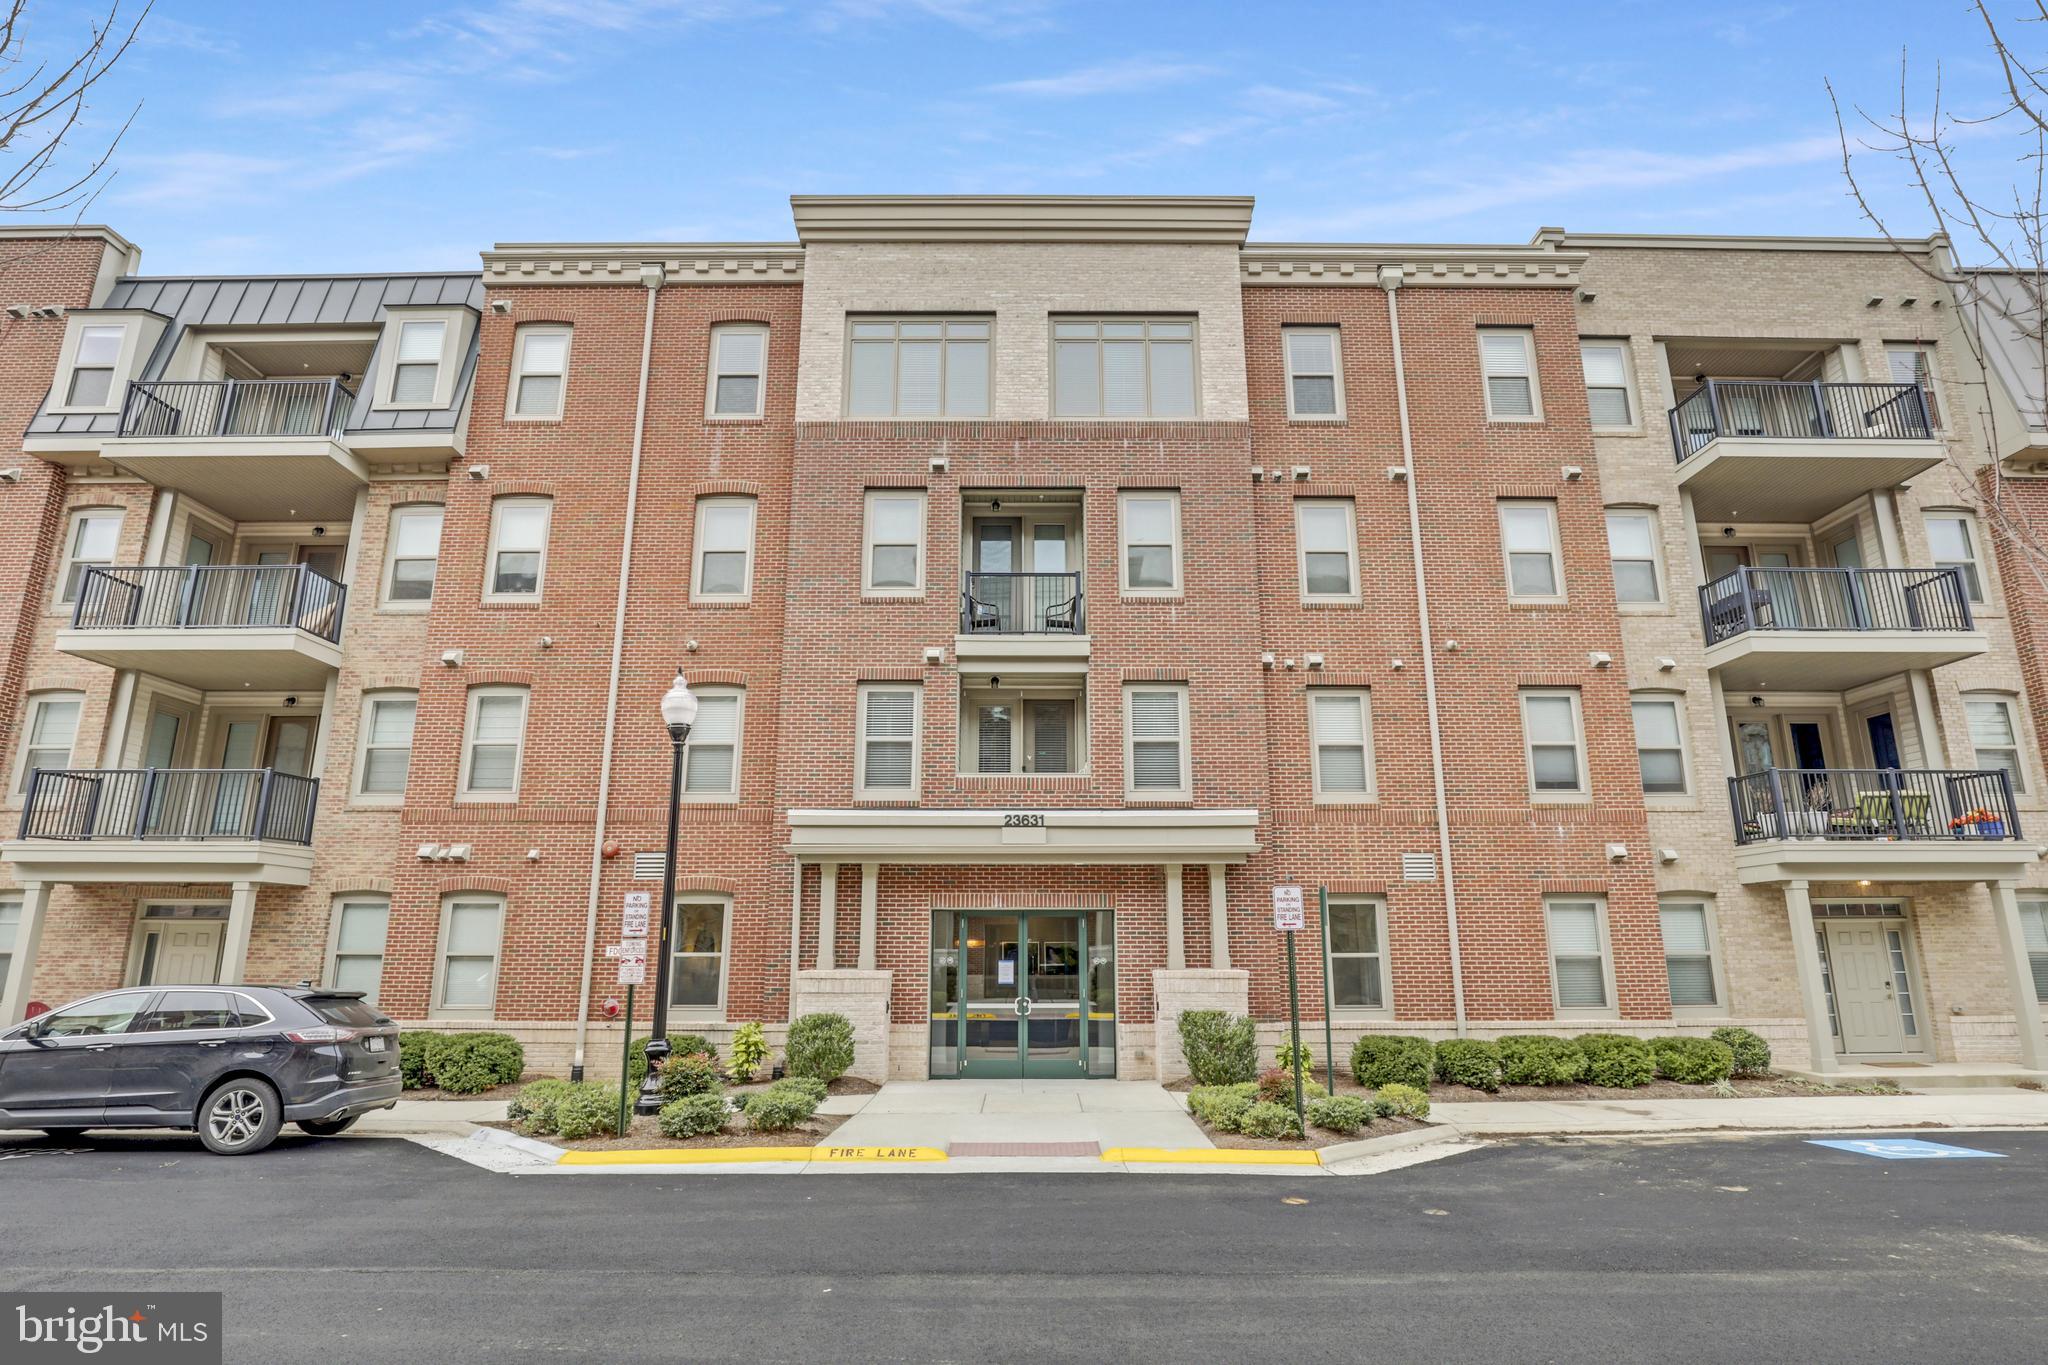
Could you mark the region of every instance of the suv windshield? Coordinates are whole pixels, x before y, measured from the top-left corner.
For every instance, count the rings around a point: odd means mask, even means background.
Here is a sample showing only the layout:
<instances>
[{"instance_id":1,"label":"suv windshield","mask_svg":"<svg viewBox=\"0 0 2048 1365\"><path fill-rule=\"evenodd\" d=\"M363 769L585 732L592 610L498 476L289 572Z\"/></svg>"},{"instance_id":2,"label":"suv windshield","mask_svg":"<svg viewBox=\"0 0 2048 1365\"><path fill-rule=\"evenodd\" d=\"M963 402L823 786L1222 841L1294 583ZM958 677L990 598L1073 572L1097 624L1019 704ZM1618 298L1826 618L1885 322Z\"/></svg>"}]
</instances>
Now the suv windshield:
<instances>
[{"instance_id":1,"label":"suv windshield","mask_svg":"<svg viewBox=\"0 0 2048 1365\"><path fill-rule=\"evenodd\" d=\"M315 996L303 998L300 1002L330 1024L360 1028L374 1028L388 1025L391 1021L358 997Z\"/></svg>"}]
</instances>

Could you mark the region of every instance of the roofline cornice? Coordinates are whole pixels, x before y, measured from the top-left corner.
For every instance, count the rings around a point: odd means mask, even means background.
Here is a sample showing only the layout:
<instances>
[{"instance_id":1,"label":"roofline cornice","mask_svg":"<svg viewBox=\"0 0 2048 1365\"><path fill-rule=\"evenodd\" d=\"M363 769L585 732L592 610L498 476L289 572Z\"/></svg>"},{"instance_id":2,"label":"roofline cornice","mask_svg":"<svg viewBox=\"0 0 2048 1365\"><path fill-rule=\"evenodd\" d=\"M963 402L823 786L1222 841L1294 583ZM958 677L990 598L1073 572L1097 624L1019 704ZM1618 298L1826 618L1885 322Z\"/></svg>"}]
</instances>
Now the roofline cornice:
<instances>
[{"instance_id":1,"label":"roofline cornice","mask_svg":"<svg viewBox=\"0 0 2048 1365\"><path fill-rule=\"evenodd\" d=\"M1570 288L1577 286L1587 252L1558 249L1553 238L1529 245L1468 245L1263 243L1247 245L1240 253L1240 279L1247 285L1353 285L1381 287L1381 271L1390 268L1398 270L1403 284L1427 286Z\"/></svg>"},{"instance_id":2,"label":"roofline cornice","mask_svg":"<svg viewBox=\"0 0 2048 1365\"><path fill-rule=\"evenodd\" d=\"M0 226L0 242L15 241L57 241L75 239L91 239L101 241L125 253L135 253L140 249L112 227L98 224L54 224L50 225L16 225Z\"/></svg>"},{"instance_id":3,"label":"roofline cornice","mask_svg":"<svg viewBox=\"0 0 2048 1365\"><path fill-rule=\"evenodd\" d=\"M1249 231L1254 205L1252 196L896 195L821 196L797 194L790 202L799 238L805 242L989 242L1144 243L1242 245Z\"/></svg>"},{"instance_id":4,"label":"roofline cornice","mask_svg":"<svg viewBox=\"0 0 2048 1365\"><path fill-rule=\"evenodd\" d=\"M607 284L640 285L644 265L660 265L668 283L731 283L800 282L803 276L804 249L800 243L501 243L481 254L485 285L578 285Z\"/></svg>"},{"instance_id":5,"label":"roofline cornice","mask_svg":"<svg viewBox=\"0 0 2048 1365\"><path fill-rule=\"evenodd\" d=\"M1552 239L1564 247L1593 251L1604 249L1844 252L1893 253L1902 250L1931 253L1949 246L1947 235L1936 233L1924 238L1889 239L1879 236L1820 236L1677 234L1576 233L1544 228L1540 234L1556 234Z\"/></svg>"}]
</instances>

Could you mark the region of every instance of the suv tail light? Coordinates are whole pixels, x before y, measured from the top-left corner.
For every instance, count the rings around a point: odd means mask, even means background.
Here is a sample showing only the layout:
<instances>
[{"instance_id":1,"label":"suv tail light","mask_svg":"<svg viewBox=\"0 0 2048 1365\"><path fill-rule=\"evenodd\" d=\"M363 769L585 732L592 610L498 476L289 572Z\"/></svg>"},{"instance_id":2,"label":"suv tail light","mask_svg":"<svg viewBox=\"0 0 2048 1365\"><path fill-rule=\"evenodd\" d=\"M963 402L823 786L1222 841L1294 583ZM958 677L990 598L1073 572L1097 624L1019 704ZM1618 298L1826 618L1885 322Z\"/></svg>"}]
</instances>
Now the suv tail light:
<instances>
[{"instance_id":1,"label":"suv tail light","mask_svg":"<svg viewBox=\"0 0 2048 1365\"><path fill-rule=\"evenodd\" d=\"M322 1025L293 1030L287 1030L285 1036L294 1042L319 1044L347 1042L358 1037L360 1031L352 1028Z\"/></svg>"}]
</instances>

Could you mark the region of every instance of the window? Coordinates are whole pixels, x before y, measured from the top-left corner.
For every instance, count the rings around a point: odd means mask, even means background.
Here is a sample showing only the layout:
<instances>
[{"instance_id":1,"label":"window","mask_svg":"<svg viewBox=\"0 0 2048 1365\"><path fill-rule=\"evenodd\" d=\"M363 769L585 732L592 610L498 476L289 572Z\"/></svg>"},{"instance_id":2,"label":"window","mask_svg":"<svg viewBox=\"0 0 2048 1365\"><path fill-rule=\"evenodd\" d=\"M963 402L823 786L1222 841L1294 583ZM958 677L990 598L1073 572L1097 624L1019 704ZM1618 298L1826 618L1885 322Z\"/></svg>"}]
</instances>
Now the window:
<instances>
[{"instance_id":1,"label":"window","mask_svg":"<svg viewBox=\"0 0 2048 1365\"><path fill-rule=\"evenodd\" d=\"M1657 543L1658 521L1651 511L1611 511L1606 514L1607 535L1617 602L1624 604L1637 603L1654 604L1662 600Z\"/></svg>"},{"instance_id":2,"label":"window","mask_svg":"<svg viewBox=\"0 0 2048 1365\"><path fill-rule=\"evenodd\" d=\"M463 765L462 793L469 798L489 800L516 800L520 774L528 694L522 687L480 687L471 689Z\"/></svg>"},{"instance_id":3,"label":"window","mask_svg":"<svg viewBox=\"0 0 2048 1365\"><path fill-rule=\"evenodd\" d=\"M1970 601L1981 604L1985 600L1977 557L1972 518L1962 513L1930 513L1925 516L1925 525L1930 551L1936 567L1958 569Z\"/></svg>"},{"instance_id":4,"label":"window","mask_svg":"<svg viewBox=\"0 0 2048 1365\"><path fill-rule=\"evenodd\" d=\"M352 896L337 900L330 937L331 947L328 980L332 989L361 991L370 1003L375 1004L380 987L389 916L388 900L380 897Z\"/></svg>"},{"instance_id":5,"label":"window","mask_svg":"<svg viewBox=\"0 0 2048 1365\"><path fill-rule=\"evenodd\" d=\"M1187 738L1187 691L1183 685L1132 685L1125 688L1126 772L1126 794L1131 797L1184 798L1192 795Z\"/></svg>"},{"instance_id":6,"label":"window","mask_svg":"<svg viewBox=\"0 0 2048 1365\"><path fill-rule=\"evenodd\" d=\"M144 990L122 992L85 1001L39 1016L34 1025L34 1037L75 1037L125 1034L137 1012L152 996L152 992Z\"/></svg>"},{"instance_id":7,"label":"window","mask_svg":"<svg viewBox=\"0 0 2048 1365\"><path fill-rule=\"evenodd\" d=\"M89 568L114 564L124 513L120 510L90 509L73 513L68 531L65 556L59 581L59 604L68 605L76 601L85 573Z\"/></svg>"},{"instance_id":8,"label":"window","mask_svg":"<svg viewBox=\"0 0 2048 1365\"><path fill-rule=\"evenodd\" d=\"M1193 322L1189 320L1059 320L1054 322L1054 412L1057 417L1104 418L1191 418L1197 414Z\"/></svg>"},{"instance_id":9,"label":"window","mask_svg":"<svg viewBox=\"0 0 2048 1365\"><path fill-rule=\"evenodd\" d=\"M1383 1010L1387 1008L1384 944L1384 905L1375 900L1332 897L1328 905L1329 972L1333 1004L1336 1010Z\"/></svg>"},{"instance_id":10,"label":"window","mask_svg":"<svg viewBox=\"0 0 2048 1365\"><path fill-rule=\"evenodd\" d=\"M1688 790L1685 748L1683 742L1679 700L1673 697L1638 697L1631 700L1642 785L1646 794L1685 794Z\"/></svg>"},{"instance_id":11,"label":"window","mask_svg":"<svg viewBox=\"0 0 2048 1365\"><path fill-rule=\"evenodd\" d=\"M1558 541L1555 504L1548 501L1504 501L1499 504L1499 516L1508 575L1509 595L1514 600L1560 600L1563 596L1559 566Z\"/></svg>"},{"instance_id":12,"label":"window","mask_svg":"<svg viewBox=\"0 0 2048 1365\"><path fill-rule=\"evenodd\" d=\"M1122 587L1126 593L1172 593L1180 590L1179 494L1174 492L1127 492L1120 496L1120 516Z\"/></svg>"},{"instance_id":13,"label":"window","mask_svg":"<svg viewBox=\"0 0 2048 1365\"><path fill-rule=\"evenodd\" d=\"M517 336L512 387L512 401L509 416L518 419L556 419L563 415L567 364L571 333L568 327L549 326L521 328Z\"/></svg>"},{"instance_id":14,"label":"window","mask_svg":"<svg viewBox=\"0 0 2048 1365\"><path fill-rule=\"evenodd\" d=\"M961 708L960 772L971 775L1025 774L1034 775L1064 775L1084 772L1086 756L1086 716L1084 699L1072 689L1046 688L1030 689L963 689Z\"/></svg>"},{"instance_id":15,"label":"window","mask_svg":"<svg viewBox=\"0 0 2048 1365\"><path fill-rule=\"evenodd\" d=\"M392 403L413 406L432 406L438 394L443 355L449 324L444 320L413 320L400 323L396 360L393 367L389 398Z\"/></svg>"},{"instance_id":16,"label":"window","mask_svg":"<svg viewBox=\"0 0 2048 1365\"><path fill-rule=\"evenodd\" d=\"M142 1014L131 1027L131 1033L157 1033L231 1029L243 1026L241 1011L234 997L224 991L198 990L172 990L164 993L153 1006Z\"/></svg>"},{"instance_id":17,"label":"window","mask_svg":"<svg viewBox=\"0 0 2048 1365\"><path fill-rule=\"evenodd\" d=\"M923 592L926 498L924 492L871 491L866 494L864 544L864 591L884 595L914 595Z\"/></svg>"},{"instance_id":18,"label":"window","mask_svg":"<svg viewBox=\"0 0 2048 1365\"><path fill-rule=\"evenodd\" d=\"M551 500L543 497L506 497L495 500L493 507L487 600L538 598L542 591L551 518Z\"/></svg>"},{"instance_id":19,"label":"window","mask_svg":"<svg viewBox=\"0 0 2048 1365\"><path fill-rule=\"evenodd\" d=\"M723 418L762 417L767 328L757 325L727 325L714 328L711 335L711 357L706 415Z\"/></svg>"},{"instance_id":20,"label":"window","mask_svg":"<svg viewBox=\"0 0 2048 1365\"><path fill-rule=\"evenodd\" d=\"M1524 690L1521 695L1531 787L1538 796L1577 795L1585 793L1578 692L1561 690L1534 691Z\"/></svg>"},{"instance_id":21,"label":"window","mask_svg":"<svg viewBox=\"0 0 2048 1365\"><path fill-rule=\"evenodd\" d=\"M1984 770L2002 770L2008 774L2013 792L2026 792L2024 770L2020 760L2018 738L2019 728L2015 721L2013 701L2002 697L1979 697L1964 699L1977 768Z\"/></svg>"},{"instance_id":22,"label":"window","mask_svg":"<svg viewBox=\"0 0 2048 1365\"><path fill-rule=\"evenodd\" d=\"M1355 504L1349 499L1297 499L1295 503L1300 582L1304 601L1357 601Z\"/></svg>"},{"instance_id":23,"label":"window","mask_svg":"<svg viewBox=\"0 0 2048 1365\"><path fill-rule=\"evenodd\" d=\"M415 693L386 693L366 695L361 730L361 758L358 766L357 795L367 797L402 798L406 786L417 711L417 698Z\"/></svg>"},{"instance_id":24,"label":"window","mask_svg":"<svg viewBox=\"0 0 2048 1365\"><path fill-rule=\"evenodd\" d=\"M1535 420L1540 418L1534 375L1533 335L1525 329L1480 330L1479 340L1487 417L1492 420Z\"/></svg>"},{"instance_id":25,"label":"window","mask_svg":"<svg viewBox=\"0 0 2048 1365\"><path fill-rule=\"evenodd\" d=\"M671 1009L715 1013L722 1010L725 991L724 950L729 920L730 901L694 895L677 899L673 931L669 1005Z\"/></svg>"},{"instance_id":26,"label":"window","mask_svg":"<svg viewBox=\"0 0 2048 1365\"><path fill-rule=\"evenodd\" d=\"M1554 900L1546 903L1556 1007L1560 1012L1607 1009L1610 1001L1604 946L1603 906L1596 900Z\"/></svg>"},{"instance_id":27,"label":"window","mask_svg":"<svg viewBox=\"0 0 2048 1365\"><path fill-rule=\"evenodd\" d=\"M1887 363L1893 383L1917 385L1924 396L1930 428L1940 429L1942 422L1933 376L1933 351L1931 346L1922 343L1890 344L1886 348Z\"/></svg>"},{"instance_id":28,"label":"window","mask_svg":"<svg viewBox=\"0 0 2048 1365\"><path fill-rule=\"evenodd\" d=\"M427 603L431 600L437 569L439 543L443 527L444 509L441 505L423 504L395 508L392 513L388 540L385 579L385 600L387 604Z\"/></svg>"},{"instance_id":29,"label":"window","mask_svg":"<svg viewBox=\"0 0 2048 1365\"><path fill-rule=\"evenodd\" d=\"M19 794L27 791L31 774L37 769L64 769L69 768L83 703L82 693L52 693L30 696L27 709L26 741L21 750L15 789Z\"/></svg>"},{"instance_id":30,"label":"window","mask_svg":"<svg viewBox=\"0 0 2048 1365\"><path fill-rule=\"evenodd\" d=\"M1340 357L1340 333L1335 329L1296 328L1283 329L1283 337L1287 374L1288 417L1296 419L1335 419L1343 415Z\"/></svg>"},{"instance_id":31,"label":"window","mask_svg":"<svg viewBox=\"0 0 2048 1365\"><path fill-rule=\"evenodd\" d=\"M694 600L747 601L751 595L751 568L757 500L744 496L699 497L697 507L695 580L692 595Z\"/></svg>"},{"instance_id":32,"label":"window","mask_svg":"<svg viewBox=\"0 0 2048 1365\"><path fill-rule=\"evenodd\" d=\"M900 319L851 321L845 409L847 417L987 417L990 409L990 323L985 320Z\"/></svg>"},{"instance_id":33,"label":"window","mask_svg":"<svg viewBox=\"0 0 2048 1365\"><path fill-rule=\"evenodd\" d=\"M1360 801L1371 798L1373 783L1369 694L1365 690L1309 689L1311 739L1314 750L1313 790L1317 800L1326 802Z\"/></svg>"},{"instance_id":34,"label":"window","mask_svg":"<svg viewBox=\"0 0 2048 1365\"><path fill-rule=\"evenodd\" d=\"M919 740L921 692L916 686L878 685L861 686L857 697L859 733L856 760L856 795L886 798L914 797L918 790L921 761Z\"/></svg>"},{"instance_id":35,"label":"window","mask_svg":"<svg viewBox=\"0 0 2048 1365\"><path fill-rule=\"evenodd\" d=\"M744 690L737 687L709 687L698 690L699 711L686 742L684 791L686 799L701 801L729 801L737 799L744 702Z\"/></svg>"},{"instance_id":36,"label":"window","mask_svg":"<svg viewBox=\"0 0 2048 1365\"><path fill-rule=\"evenodd\" d=\"M1666 900L1659 905L1671 1005L1677 1009L1715 1006L1719 1004L1706 903L1694 900Z\"/></svg>"},{"instance_id":37,"label":"window","mask_svg":"<svg viewBox=\"0 0 2048 1365\"><path fill-rule=\"evenodd\" d=\"M1586 383L1590 421L1594 429L1631 429L1635 424L1629 381L1627 347L1623 341L1597 341L1581 340L1582 367Z\"/></svg>"},{"instance_id":38,"label":"window","mask_svg":"<svg viewBox=\"0 0 2048 1365\"><path fill-rule=\"evenodd\" d=\"M489 1018L494 1008L504 908L502 899L464 895L449 898L443 905L441 962L436 981L436 1014Z\"/></svg>"},{"instance_id":39,"label":"window","mask_svg":"<svg viewBox=\"0 0 2048 1365\"><path fill-rule=\"evenodd\" d=\"M64 402L66 406L76 408L104 408L114 405L113 382L125 335L125 328L117 325L85 325L80 330L68 388Z\"/></svg>"},{"instance_id":40,"label":"window","mask_svg":"<svg viewBox=\"0 0 2048 1365\"><path fill-rule=\"evenodd\" d=\"M2048 899L2022 900L2018 903L2021 926L2037 998L2041 1003L2048 1003ZM0 947L5 947L4 906L0 906ZM4 967L0 967L0 985L4 985Z\"/></svg>"},{"instance_id":41,"label":"window","mask_svg":"<svg viewBox=\"0 0 2048 1365\"><path fill-rule=\"evenodd\" d=\"M0 994L4 994L19 927L23 902L18 897L0 898Z\"/></svg>"}]
</instances>

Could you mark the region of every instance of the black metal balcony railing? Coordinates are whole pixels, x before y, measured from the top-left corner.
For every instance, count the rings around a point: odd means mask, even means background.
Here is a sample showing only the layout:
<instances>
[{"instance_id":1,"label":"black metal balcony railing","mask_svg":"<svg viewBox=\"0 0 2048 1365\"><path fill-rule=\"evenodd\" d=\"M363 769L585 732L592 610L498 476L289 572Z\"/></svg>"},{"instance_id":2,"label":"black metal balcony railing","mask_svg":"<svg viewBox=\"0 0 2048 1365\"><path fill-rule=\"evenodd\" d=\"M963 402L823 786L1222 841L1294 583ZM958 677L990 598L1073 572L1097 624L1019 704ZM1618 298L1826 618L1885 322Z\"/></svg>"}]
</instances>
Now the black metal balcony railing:
<instances>
[{"instance_id":1,"label":"black metal balcony railing","mask_svg":"<svg viewBox=\"0 0 2048 1365\"><path fill-rule=\"evenodd\" d=\"M1753 631L1968 631L1973 625L1968 595L1957 569L1759 568L1744 566L1698 589L1707 644L1711 645Z\"/></svg>"},{"instance_id":2,"label":"black metal balcony railing","mask_svg":"<svg viewBox=\"0 0 2048 1365\"><path fill-rule=\"evenodd\" d=\"M310 845L319 780L269 769L139 769L67 770L37 769L31 775L20 826L22 839L131 841L260 840Z\"/></svg>"},{"instance_id":3,"label":"black metal balcony railing","mask_svg":"<svg viewBox=\"0 0 2048 1365\"><path fill-rule=\"evenodd\" d=\"M121 415L121 437L330 436L339 434L355 403L356 393L336 379L301 380L131 381Z\"/></svg>"},{"instance_id":4,"label":"black metal balcony railing","mask_svg":"<svg viewBox=\"0 0 2048 1365\"><path fill-rule=\"evenodd\" d=\"M1874 841L1956 840L2017 840L2021 837L2009 776L2003 771L1864 769L1772 769L1729 779L1737 845L1783 839Z\"/></svg>"},{"instance_id":5,"label":"black metal balcony railing","mask_svg":"<svg viewBox=\"0 0 2048 1365\"><path fill-rule=\"evenodd\" d=\"M1834 383L1708 379L1704 386L1669 411L1676 458L1681 463L1720 437L1770 437L1786 439L1926 440L1933 436L1924 394L1917 385L1888 383Z\"/></svg>"},{"instance_id":6,"label":"black metal balcony railing","mask_svg":"<svg viewBox=\"0 0 2048 1365\"><path fill-rule=\"evenodd\" d=\"M95 567L84 574L72 615L73 628L95 630L293 627L338 644L347 588L304 565L225 565L221 566Z\"/></svg>"},{"instance_id":7,"label":"black metal balcony railing","mask_svg":"<svg viewBox=\"0 0 2048 1365\"><path fill-rule=\"evenodd\" d=\"M1078 634L1084 630L1082 589L1079 573L967 573L962 594L962 633Z\"/></svg>"}]
</instances>

